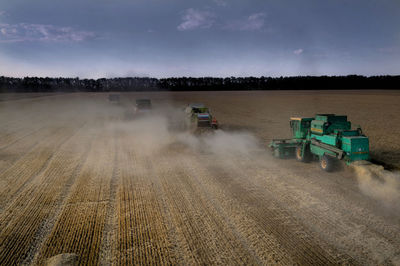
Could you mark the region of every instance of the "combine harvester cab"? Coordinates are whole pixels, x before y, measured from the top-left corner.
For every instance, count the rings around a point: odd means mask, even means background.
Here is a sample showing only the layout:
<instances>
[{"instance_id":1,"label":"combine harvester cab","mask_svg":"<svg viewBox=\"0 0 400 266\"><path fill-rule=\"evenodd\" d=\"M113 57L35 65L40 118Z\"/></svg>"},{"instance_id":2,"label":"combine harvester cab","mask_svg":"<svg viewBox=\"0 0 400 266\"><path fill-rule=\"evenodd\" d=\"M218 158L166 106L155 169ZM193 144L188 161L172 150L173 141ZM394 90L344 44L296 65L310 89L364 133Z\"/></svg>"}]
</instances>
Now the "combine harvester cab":
<instances>
[{"instance_id":1,"label":"combine harvester cab","mask_svg":"<svg viewBox=\"0 0 400 266\"><path fill-rule=\"evenodd\" d=\"M360 127L354 130L351 129L351 122L347 120L347 116L340 116L332 114L319 114L314 118L290 118L290 125L293 137L292 139L274 139L269 146L272 150L275 157L284 158L295 156L298 161L307 162L316 157L319 159L321 168L326 171L332 171L336 160L344 160L348 165L355 161L369 160L369 139L362 132Z\"/></svg>"},{"instance_id":2,"label":"combine harvester cab","mask_svg":"<svg viewBox=\"0 0 400 266\"><path fill-rule=\"evenodd\" d=\"M209 108L205 107L204 104L190 104L185 108L186 118L185 127L190 129L193 132L197 132L206 130L211 129L218 129L218 123L216 119L212 115L209 110Z\"/></svg>"},{"instance_id":3,"label":"combine harvester cab","mask_svg":"<svg viewBox=\"0 0 400 266\"><path fill-rule=\"evenodd\" d=\"M312 122L313 118L305 118L292 117L290 120L290 125L291 131L293 138L291 139L273 139L269 146L271 149L274 156L282 159L294 157L298 151L298 147L302 144L303 140L307 138L307 135L309 131L311 120Z\"/></svg>"}]
</instances>

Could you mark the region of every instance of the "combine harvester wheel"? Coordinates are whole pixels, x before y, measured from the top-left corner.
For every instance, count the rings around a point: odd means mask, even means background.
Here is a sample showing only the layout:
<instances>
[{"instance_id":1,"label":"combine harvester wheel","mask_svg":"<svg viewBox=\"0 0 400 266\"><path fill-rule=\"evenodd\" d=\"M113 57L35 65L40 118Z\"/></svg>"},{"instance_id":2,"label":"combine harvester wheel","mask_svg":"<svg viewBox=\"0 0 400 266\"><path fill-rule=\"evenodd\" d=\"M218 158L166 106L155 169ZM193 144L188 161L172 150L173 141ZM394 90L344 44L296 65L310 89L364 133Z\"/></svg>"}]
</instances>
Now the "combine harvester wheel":
<instances>
[{"instance_id":1,"label":"combine harvester wheel","mask_svg":"<svg viewBox=\"0 0 400 266\"><path fill-rule=\"evenodd\" d=\"M297 161L303 162L306 163L311 161L312 155L309 150L309 149L306 145L304 152L303 151L302 145L300 145L296 147L296 153L295 153Z\"/></svg>"},{"instance_id":2,"label":"combine harvester wheel","mask_svg":"<svg viewBox=\"0 0 400 266\"><path fill-rule=\"evenodd\" d=\"M327 155L323 155L320 160L320 165L321 169L322 169L327 172L332 172L334 168L335 164L335 158L332 157Z\"/></svg>"}]
</instances>

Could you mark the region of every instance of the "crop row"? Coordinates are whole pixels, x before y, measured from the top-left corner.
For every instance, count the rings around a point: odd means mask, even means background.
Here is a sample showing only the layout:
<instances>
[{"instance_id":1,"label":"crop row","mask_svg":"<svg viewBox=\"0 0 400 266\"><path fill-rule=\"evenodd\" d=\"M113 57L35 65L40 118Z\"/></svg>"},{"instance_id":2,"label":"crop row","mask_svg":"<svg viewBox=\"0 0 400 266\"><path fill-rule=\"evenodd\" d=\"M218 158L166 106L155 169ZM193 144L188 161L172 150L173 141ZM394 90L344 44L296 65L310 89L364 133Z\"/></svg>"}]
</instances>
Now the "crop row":
<instances>
[{"instance_id":1,"label":"crop row","mask_svg":"<svg viewBox=\"0 0 400 266\"><path fill-rule=\"evenodd\" d=\"M38 130L31 133L25 136L19 140L9 144L1 148L0 147L0 152L2 155L2 162L0 165L0 176L5 171L14 165L18 160L32 151L41 143L45 142L47 138L51 138L52 134L57 134L57 128L42 128Z\"/></svg>"},{"instance_id":2,"label":"crop row","mask_svg":"<svg viewBox=\"0 0 400 266\"><path fill-rule=\"evenodd\" d=\"M24 184L16 177L15 184L22 186L20 190L9 203L0 217L0 264L19 264L24 263L33 259L32 251L39 245L43 236L41 234L52 214L54 214L60 202L60 197L67 183L73 176L74 171L78 166L87 146L80 143L82 138L79 133L55 151L44 170L37 175L28 183ZM67 136L60 134L58 137L63 141ZM22 181L30 178L21 176ZM65 130L65 134L71 134L73 133ZM75 153L70 153L72 149ZM28 160L33 160L29 156ZM26 163L30 165L31 161Z\"/></svg>"},{"instance_id":3,"label":"crop row","mask_svg":"<svg viewBox=\"0 0 400 266\"><path fill-rule=\"evenodd\" d=\"M240 162L231 161L231 169L222 163L219 164L214 162L208 161L212 171L218 173L218 177L212 174L214 184L224 189L220 192L235 200L231 204L245 210L245 214L258 225L261 230L269 235L274 236L281 247L293 260L307 264L335 264L336 260L328 251L323 249L324 243L310 234L301 222L277 202L275 196L253 184L252 180L248 178L244 178L250 171L239 168ZM251 208L256 205L258 208ZM262 206L257 204L262 202ZM211 160L209 158L204 160Z\"/></svg>"},{"instance_id":4,"label":"crop row","mask_svg":"<svg viewBox=\"0 0 400 266\"><path fill-rule=\"evenodd\" d=\"M106 217L107 203L109 196L110 182L113 169L113 158L115 151L110 137L101 127L97 129L100 134L93 142L92 147L85 162L72 187L71 191L59 217L48 238L40 251L38 262L40 264L47 258L63 253L74 253L78 254L80 263L85 264L98 264L99 254Z\"/></svg>"},{"instance_id":5,"label":"crop row","mask_svg":"<svg viewBox=\"0 0 400 266\"><path fill-rule=\"evenodd\" d=\"M354 186L354 181L350 178L344 178L339 181L342 183L340 190L330 189L337 184L337 180L330 178L321 178L321 176L309 176L305 177L298 174L298 172L294 172L289 175L283 175L283 167L275 166L274 175L283 177L271 182L271 177L265 178L265 169L262 165L255 163L254 168L253 181L257 187L259 187L270 193L274 193L276 199L295 215L322 238L330 244L335 244L337 248L334 253L338 261L342 261L350 263L361 253L368 254L394 254L397 252L395 246L400 246L400 232L397 227L390 226L385 218L374 215L368 208L369 203L364 199L356 195L359 191L358 187ZM368 233L368 240L360 240L369 242L366 248L359 241L349 237L356 232L361 225L370 228L371 232ZM349 196L356 198L350 202ZM286 193L289 189L292 193ZM322 240L319 244L323 246ZM318 178L318 182L313 181ZM295 184L292 180L296 180Z\"/></svg>"},{"instance_id":6,"label":"crop row","mask_svg":"<svg viewBox=\"0 0 400 266\"><path fill-rule=\"evenodd\" d=\"M135 147L129 144L129 138L125 138L125 145L120 152L119 162L120 166L120 181L117 198L118 226L118 233L116 253L118 265L150 264L157 265L173 264L174 259L171 253L171 245L163 216L157 199L159 196L154 189L151 179L151 168L148 167L140 154L140 149L135 151Z\"/></svg>"},{"instance_id":7,"label":"crop row","mask_svg":"<svg viewBox=\"0 0 400 266\"><path fill-rule=\"evenodd\" d=\"M195 174L188 173L185 169L190 168L190 164L185 164L183 158L186 156L178 157L165 153L165 156L161 156L154 165L164 199L174 229L175 239L179 248L180 259L186 264L218 263L219 264L253 264L257 262L246 249L240 239L238 239L228 223L226 217L222 216L204 191L198 188L194 181L199 177ZM190 160L194 160L193 156Z\"/></svg>"},{"instance_id":8,"label":"crop row","mask_svg":"<svg viewBox=\"0 0 400 266\"><path fill-rule=\"evenodd\" d=\"M248 209L256 208L263 201L255 201L251 206L241 206L240 201L241 195L230 193L233 188L226 172L214 166L223 165L223 169L231 169L230 175L237 175L239 179L248 179L249 177L236 169L238 163L230 164L219 160L222 158L216 158L209 155L206 156L198 155L195 161L183 156L180 160L182 164L186 165L184 171L190 176L197 177L191 179L195 187L206 195L221 216L224 217L225 222L248 253L247 256L251 256L259 264L274 265L278 264L282 265L295 264L284 247L280 243L276 236L265 231L262 225L258 224L253 218L248 215Z\"/></svg>"},{"instance_id":9,"label":"crop row","mask_svg":"<svg viewBox=\"0 0 400 266\"><path fill-rule=\"evenodd\" d=\"M53 99L44 106L39 100L33 100L18 102L13 102L12 105L0 102L0 108L2 111L2 116L0 116L0 124L2 128L0 132L0 147L11 142L16 139L22 137L31 131L33 131L41 127L46 126L54 125L57 120L64 116L62 112L67 110L59 110L63 107L59 103L60 99ZM50 109L56 107L59 112L49 112Z\"/></svg>"},{"instance_id":10,"label":"crop row","mask_svg":"<svg viewBox=\"0 0 400 266\"><path fill-rule=\"evenodd\" d=\"M48 138L46 142L43 142L18 160L15 164L0 174L0 182L3 184L0 188L0 209L3 208L5 203L10 200L11 197L15 196L18 191L30 180L35 177L48 167L48 163L49 163L59 147L69 139L73 134L74 130L67 130L59 127L56 132Z\"/></svg>"},{"instance_id":11,"label":"crop row","mask_svg":"<svg viewBox=\"0 0 400 266\"><path fill-rule=\"evenodd\" d=\"M63 125L50 127L41 135L34 134L33 139L28 136L27 140L21 143L17 143L1 151L2 155L7 152L12 155L9 162L13 165L0 173L0 211L1 211L5 203L11 199L27 182L44 170L52 157L59 147L69 139L77 130L83 126L84 122L76 119L77 115L73 116L66 123L68 126ZM32 150L28 148L32 146ZM24 148L26 148L24 155Z\"/></svg>"}]
</instances>

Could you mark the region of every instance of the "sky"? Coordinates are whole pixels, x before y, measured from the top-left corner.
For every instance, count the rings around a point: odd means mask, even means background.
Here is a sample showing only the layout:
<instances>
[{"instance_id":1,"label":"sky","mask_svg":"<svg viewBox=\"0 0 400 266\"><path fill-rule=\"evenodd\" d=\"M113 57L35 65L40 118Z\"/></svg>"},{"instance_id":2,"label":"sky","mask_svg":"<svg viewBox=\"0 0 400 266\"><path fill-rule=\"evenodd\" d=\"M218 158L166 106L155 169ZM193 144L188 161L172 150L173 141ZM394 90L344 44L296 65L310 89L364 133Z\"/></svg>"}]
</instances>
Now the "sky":
<instances>
[{"instance_id":1,"label":"sky","mask_svg":"<svg viewBox=\"0 0 400 266\"><path fill-rule=\"evenodd\" d=\"M353 74L366 75L400 75L400 0L200 0L6 0L0 0L0 75L15 77L35 76L95 78L128 77L155 77L208 76L219 77L242 76L345 75Z\"/></svg>"}]
</instances>

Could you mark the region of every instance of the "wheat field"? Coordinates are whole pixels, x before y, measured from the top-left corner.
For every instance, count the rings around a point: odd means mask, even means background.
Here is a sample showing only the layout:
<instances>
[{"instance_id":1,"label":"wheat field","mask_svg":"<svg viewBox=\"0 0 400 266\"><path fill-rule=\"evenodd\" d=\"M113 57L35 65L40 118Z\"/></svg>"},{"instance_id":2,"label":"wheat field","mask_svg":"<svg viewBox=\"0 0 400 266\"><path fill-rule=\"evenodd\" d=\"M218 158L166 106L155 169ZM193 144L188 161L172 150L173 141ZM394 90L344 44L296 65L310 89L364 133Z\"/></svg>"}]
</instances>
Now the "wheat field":
<instances>
[{"instance_id":1,"label":"wheat field","mask_svg":"<svg viewBox=\"0 0 400 266\"><path fill-rule=\"evenodd\" d=\"M333 173L326 173L319 169L317 162L303 164L294 160L279 160L271 157L266 145L272 138L289 137L289 117L295 115L311 116L317 113L347 114L351 121L362 126L371 143L371 153L376 160L396 168L400 166L400 142L394 132L400 130L399 106L400 92L333 91L323 92L290 91L286 92L185 92L123 93L119 104L108 102L108 93L45 94L32 97L28 94L8 96L0 100L0 265L25 264L42 265L58 254L76 254L76 264L93 265L196 265L201 264L246 265L331 264L400 265L399 174L390 171L390 199L382 183L366 183L363 175L345 166ZM181 117L182 106L191 102L205 102L222 125L220 130L203 134L192 134L172 127ZM154 110L152 114L142 117L131 117L135 99L144 97L152 99Z\"/></svg>"}]
</instances>

